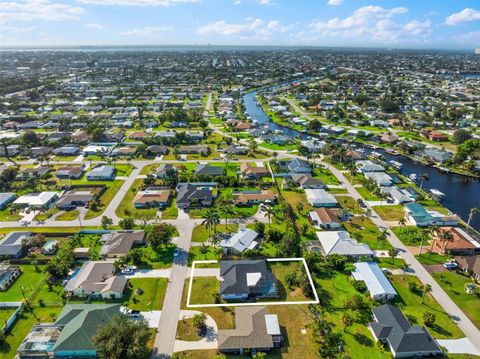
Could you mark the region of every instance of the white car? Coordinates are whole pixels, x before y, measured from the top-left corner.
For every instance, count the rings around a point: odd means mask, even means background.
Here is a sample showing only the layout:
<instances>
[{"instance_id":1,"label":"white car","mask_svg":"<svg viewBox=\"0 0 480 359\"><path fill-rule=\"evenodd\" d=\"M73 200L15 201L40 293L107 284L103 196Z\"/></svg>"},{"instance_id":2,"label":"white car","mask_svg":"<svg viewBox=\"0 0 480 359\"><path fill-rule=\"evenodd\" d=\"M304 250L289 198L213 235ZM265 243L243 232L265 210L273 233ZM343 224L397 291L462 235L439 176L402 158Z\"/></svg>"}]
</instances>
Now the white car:
<instances>
[{"instance_id":1,"label":"white car","mask_svg":"<svg viewBox=\"0 0 480 359\"><path fill-rule=\"evenodd\" d=\"M180 253L179 248L175 248L173 255L174 253L174 257L177 257L179 254Z\"/></svg>"},{"instance_id":2,"label":"white car","mask_svg":"<svg viewBox=\"0 0 480 359\"><path fill-rule=\"evenodd\" d=\"M458 268L458 264L455 262L447 262L442 265L447 269L454 269Z\"/></svg>"}]
</instances>

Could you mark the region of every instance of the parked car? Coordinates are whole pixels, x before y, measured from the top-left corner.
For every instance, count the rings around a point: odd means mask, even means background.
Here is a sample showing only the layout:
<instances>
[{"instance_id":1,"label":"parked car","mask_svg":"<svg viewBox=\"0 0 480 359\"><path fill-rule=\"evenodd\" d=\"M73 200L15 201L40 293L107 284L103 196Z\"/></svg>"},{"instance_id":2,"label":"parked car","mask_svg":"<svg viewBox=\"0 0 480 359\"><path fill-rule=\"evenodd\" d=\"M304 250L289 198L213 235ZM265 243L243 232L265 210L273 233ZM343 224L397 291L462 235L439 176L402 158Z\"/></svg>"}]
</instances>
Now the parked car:
<instances>
[{"instance_id":1,"label":"parked car","mask_svg":"<svg viewBox=\"0 0 480 359\"><path fill-rule=\"evenodd\" d=\"M442 265L447 269L454 269L458 268L458 264L455 262L447 262Z\"/></svg>"},{"instance_id":2,"label":"parked car","mask_svg":"<svg viewBox=\"0 0 480 359\"><path fill-rule=\"evenodd\" d=\"M176 249L175 247L174 253L174 257L177 257L178 256L180 252L178 246Z\"/></svg>"}]
</instances>

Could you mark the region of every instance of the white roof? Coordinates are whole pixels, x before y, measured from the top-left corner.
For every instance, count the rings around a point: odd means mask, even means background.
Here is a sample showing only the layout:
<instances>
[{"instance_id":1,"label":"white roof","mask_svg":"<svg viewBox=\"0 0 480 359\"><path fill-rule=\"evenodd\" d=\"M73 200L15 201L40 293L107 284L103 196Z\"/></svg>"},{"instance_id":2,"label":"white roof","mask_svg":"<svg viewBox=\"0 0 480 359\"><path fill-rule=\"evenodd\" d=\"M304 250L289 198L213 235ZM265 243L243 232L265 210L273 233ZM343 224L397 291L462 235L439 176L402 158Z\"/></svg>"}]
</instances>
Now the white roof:
<instances>
[{"instance_id":1,"label":"white roof","mask_svg":"<svg viewBox=\"0 0 480 359\"><path fill-rule=\"evenodd\" d=\"M258 234L256 231L249 229L240 229L239 231L229 238L225 239L221 241L220 246L224 248L232 248L239 252L242 252L247 249L253 249L258 243L254 241L258 236Z\"/></svg>"},{"instance_id":2,"label":"white roof","mask_svg":"<svg viewBox=\"0 0 480 359\"><path fill-rule=\"evenodd\" d=\"M276 314L266 314L265 317L266 326L267 330L267 334L272 335L281 335L281 333L278 318Z\"/></svg>"},{"instance_id":3,"label":"white roof","mask_svg":"<svg viewBox=\"0 0 480 359\"><path fill-rule=\"evenodd\" d=\"M369 247L367 244L360 244L349 236L349 233L345 231L321 231L316 233L317 237L321 244L326 255L334 254L347 255L373 255L373 251Z\"/></svg>"},{"instance_id":4,"label":"white roof","mask_svg":"<svg viewBox=\"0 0 480 359\"><path fill-rule=\"evenodd\" d=\"M31 205L40 206L44 205L50 201L56 196L59 194L56 192L42 192L40 193L31 193L24 195L20 197L16 200L15 199L14 204L27 205Z\"/></svg>"},{"instance_id":5,"label":"white roof","mask_svg":"<svg viewBox=\"0 0 480 359\"><path fill-rule=\"evenodd\" d=\"M359 262L354 264L356 270L351 273L355 279L360 281L364 281L369 291L372 296L388 294L396 295L397 293L383 272L379 267L377 263L373 262Z\"/></svg>"},{"instance_id":6,"label":"white roof","mask_svg":"<svg viewBox=\"0 0 480 359\"><path fill-rule=\"evenodd\" d=\"M307 200L311 202L322 203L337 203L337 201L335 197L323 189L305 189L305 193L307 197Z\"/></svg>"},{"instance_id":7,"label":"white roof","mask_svg":"<svg viewBox=\"0 0 480 359\"><path fill-rule=\"evenodd\" d=\"M247 273L246 276L247 282L247 286L252 287L256 285L262 277L262 274L259 272L254 272L250 273Z\"/></svg>"}]
</instances>

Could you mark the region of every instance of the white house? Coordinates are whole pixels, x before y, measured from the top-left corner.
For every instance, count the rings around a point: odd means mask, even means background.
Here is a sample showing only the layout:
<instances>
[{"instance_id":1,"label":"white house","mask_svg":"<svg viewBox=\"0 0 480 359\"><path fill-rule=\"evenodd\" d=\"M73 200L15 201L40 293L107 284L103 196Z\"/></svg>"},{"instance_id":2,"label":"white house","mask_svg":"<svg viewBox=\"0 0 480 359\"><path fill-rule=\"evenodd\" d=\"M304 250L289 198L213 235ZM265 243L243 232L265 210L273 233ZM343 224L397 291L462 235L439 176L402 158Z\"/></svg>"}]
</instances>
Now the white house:
<instances>
[{"instance_id":1,"label":"white house","mask_svg":"<svg viewBox=\"0 0 480 359\"><path fill-rule=\"evenodd\" d=\"M373 162L370 160L360 160L355 163L355 165L359 172L363 173L374 172L384 172L385 168L382 166Z\"/></svg>"},{"instance_id":2,"label":"white house","mask_svg":"<svg viewBox=\"0 0 480 359\"><path fill-rule=\"evenodd\" d=\"M220 245L224 251L232 253L241 253L247 249L252 249L256 248L259 243L254 240L258 237L258 233L253 230L244 228L240 230L232 236L226 239L223 239L220 243Z\"/></svg>"},{"instance_id":3,"label":"white house","mask_svg":"<svg viewBox=\"0 0 480 359\"><path fill-rule=\"evenodd\" d=\"M384 302L392 299L398 294L376 262L357 262L359 263L354 263L355 269L352 273L353 278L358 281L364 281L372 299Z\"/></svg>"},{"instance_id":4,"label":"white house","mask_svg":"<svg viewBox=\"0 0 480 359\"><path fill-rule=\"evenodd\" d=\"M371 179L375 181L379 187L384 187L391 186L393 183L392 177L391 177L387 174L384 172L367 172L366 174L365 172L365 177Z\"/></svg>"},{"instance_id":5,"label":"white house","mask_svg":"<svg viewBox=\"0 0 480 359\"><path fill-rule=\"evenodd\" d=\"M326 256L336 254L348 256L354 259L364 257L374 258L374 253L367 244L362 244L351 238L350 237L348 232L344 231L322 231L316 233L319 243L320 241L321 249Z\"/></svg>"},{"instance_id":6,"label":"white house","mask_svg":"<svg viewBox=\"0 0 480 359\"><path fill-rule=\"evenodd\" d=\"M338 203L335 197L323 189L305 189L305 193L308 201L313 207L335 207Z\"/></svg>"},{"instance_id":7,"label":"white house","mask_svg":"<svg viewBox=\"0 0 480 359\"><path fill-rule=\"evenodd\" d=\"M22 207L28 207L37 209L44 208L48 208L58 199L59 195L57 192L31 192L33 193L26 194L20 197L13 202L14 205Z\"/></svg>"},{"instance_id":8,"label":"white house","mask_svg":"<svg viewBox=\"0 0 480 359\"><path fill-rule=\"evenodd\" d=\"M390 186L392 187L383 187L381 188L381 192L388 194L393 200L396 204L403 204L407 203L414 202L414 198L412 196L407 190L399 188L395 186Z\"/></svg>"}]
</instances>

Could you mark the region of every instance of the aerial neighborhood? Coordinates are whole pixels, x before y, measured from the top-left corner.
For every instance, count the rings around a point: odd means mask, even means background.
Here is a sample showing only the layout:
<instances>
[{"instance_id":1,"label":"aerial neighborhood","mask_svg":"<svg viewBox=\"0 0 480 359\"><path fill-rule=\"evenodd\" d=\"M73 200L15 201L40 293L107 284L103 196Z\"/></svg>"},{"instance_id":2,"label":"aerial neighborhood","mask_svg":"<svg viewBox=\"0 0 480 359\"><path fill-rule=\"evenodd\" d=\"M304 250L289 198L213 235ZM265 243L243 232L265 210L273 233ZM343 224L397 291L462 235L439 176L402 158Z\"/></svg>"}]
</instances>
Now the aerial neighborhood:
<instances>
[{"instance_id":1,"label":"aerial neighborhood","mask_svg":"<svg viewBox=\"0 0 480 359\"><path fill-rule=\"evenodd\" d=\"M0 131L0 359L113 358L256 358L480 358L480 79L464 75L480 69L480 56L471 54L389 52L315 51L309 49L234 51L213 48L207 51L1 51Z\"/></svg>"}]
</instances>

